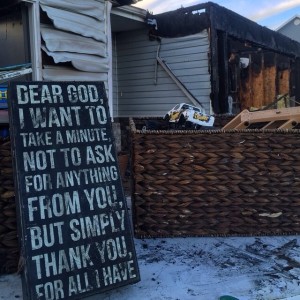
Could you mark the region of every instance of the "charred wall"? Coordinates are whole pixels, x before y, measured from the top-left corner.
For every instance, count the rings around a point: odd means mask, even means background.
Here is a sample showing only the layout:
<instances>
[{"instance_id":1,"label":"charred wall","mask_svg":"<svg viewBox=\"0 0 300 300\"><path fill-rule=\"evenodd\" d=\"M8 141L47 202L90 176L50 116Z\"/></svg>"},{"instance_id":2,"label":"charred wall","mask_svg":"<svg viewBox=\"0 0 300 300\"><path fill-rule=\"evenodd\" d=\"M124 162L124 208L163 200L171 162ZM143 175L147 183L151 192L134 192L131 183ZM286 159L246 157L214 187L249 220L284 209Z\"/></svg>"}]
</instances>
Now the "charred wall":
<instances>
[{"instance_id":1,"label":"charred wall","mask_svg":"<svg viewBox=\"0 0 300 300\"><path fill-rule=\"evenodd\" d=\"M11 65L22 64L30 62L30 51L28 21L28 15L27 8L23 5L19 5L14 7L14 9L8 12L2 14L0 9L0 41L1 45L0 56L0 66L5 67Z\"/></svg>"},{"instance_id":2,"label":"charred wall","mask_svg":"<svg viewBox=\"0 0 300 300\"><path fill-rule=\"evenodd\" d=\"M298 80L300 71L297 61L300 55L300 44L281 34L259 25L227 9L212 3L207 3L207 12L210 16L212 42L211 40L212 62L213 67L212 78L213 88L217 101L213 102L214 111L217 113L225 113L230 111L228 101L230 95L233 99L233 113L238 113L240 110L253 107L258 108L268 105L281 95L285 94L300 100L299 85ZM224 62L221 54L225 49L228 49L227 55L228 62ZM226 78L228 78L227 90L224 86L226 82ZM242 65L248 59L248 66ZM227 39L223 40L226 32ZM217 55L212 54L216 51ZM217 44L214 40L218 40Z\"/></svg>"},{"instance_id":3,"label":"charred wall","mask_svg":"<svg viewBox=\"0 0 300 300\"><path fill-rule=\"evenodd\" d=\"M155 35L173 37L192 34L207 27L210 35L210 52L211 100L213 109L216 114L228 113L230 109L228 99L232 96L234 112L238 112L244 108L265 106L274 101L277 96L285 94L300 100L300 71L299 66L300 44L281 34L260 25L223 7L211 2L201 4L162 14L147 17L156 20L158 26L153 31ZM240 58L249 59L249 64L245 67L241 66Z\"/></svg>"},{"instance_id":4,"label":"charred wall","mask_svg":"<svg viewBox=\"0 0 300 300\"><path fill-rule=\"evenodd\" d=\"M235 69L236 74L233 80L236 79L237 90L235 96L237 102L240 110L252 108L260 108L273 102L278 96L286 94L293 96L293 92L291 88L290 82L292 78L291 69L291 64L296 63L288 57L269 51L264 51L260 51L247 53L240 52L240 58L249 60L249 65L243 66L241 62Z\"/></svg>"}]
</instances>

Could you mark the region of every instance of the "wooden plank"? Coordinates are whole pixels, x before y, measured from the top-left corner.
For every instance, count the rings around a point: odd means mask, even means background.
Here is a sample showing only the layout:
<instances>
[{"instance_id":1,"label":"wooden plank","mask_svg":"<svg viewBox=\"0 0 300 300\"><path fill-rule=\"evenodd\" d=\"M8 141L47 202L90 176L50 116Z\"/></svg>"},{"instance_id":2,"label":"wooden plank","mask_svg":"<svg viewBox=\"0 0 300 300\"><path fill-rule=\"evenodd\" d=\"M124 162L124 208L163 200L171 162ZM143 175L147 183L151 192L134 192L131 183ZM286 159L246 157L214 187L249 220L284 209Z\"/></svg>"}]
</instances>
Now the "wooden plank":
<instances>
[{"instance_id":1,"label":"wooden plank","mask_svg":"<svg viewBox=\"0 0 300 300\"><path fill-rule=\"evenodd\" d=\"M242 114L241 115L241 122L247 122L251 123L256 122L268 122L278 120L282 120L289 119L293 117L300 116L300 107L292 107L288 108L274 109L269 110L265 110L250 112L248 110L244 110Z\"/></svg>"},{"instance_id":2,"label":"wooden plank","mask_svg":"<svg viewBox=\"0 0 300 300\"><path fill-rule=\"evenodd\" d=\"M267 123L261 129L290 129L296 126L300 121L300 107L291 107L289 108L285 108L268 110L264 110L251 112L247 110L244 110L232 120L227 124L223 128L223 130L236 129L243 129L247 128L252 125L260 123Z\"/></svg>"},{"instance_id":3,"label":"wooden plank","mask_svg":"<svg viewBox=\"0 0 300 300\"><path fill-rule=\"evenodd\" d=\"M243 111L239 114L224 126L222 129L225 130L235 129L241 122L241 115Z\"/></svg>"}]
</instances>

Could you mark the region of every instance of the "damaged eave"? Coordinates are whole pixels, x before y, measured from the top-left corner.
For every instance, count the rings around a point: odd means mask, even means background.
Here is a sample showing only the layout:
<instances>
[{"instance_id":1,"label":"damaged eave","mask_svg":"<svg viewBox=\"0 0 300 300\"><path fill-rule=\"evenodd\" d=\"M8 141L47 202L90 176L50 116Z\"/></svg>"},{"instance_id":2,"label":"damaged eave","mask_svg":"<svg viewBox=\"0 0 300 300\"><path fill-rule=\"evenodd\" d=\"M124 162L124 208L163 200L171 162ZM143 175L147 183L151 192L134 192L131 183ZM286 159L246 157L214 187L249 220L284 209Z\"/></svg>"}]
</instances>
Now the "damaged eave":
<instances>
[{"instance_id":1,"label":"damaged eave","mask_svg":"<svg viewBox=\"0 0 300 300\"><path fill-rule=\"evenodd\" d=\"M141 29L146 27L146 21L145 23L147 12L148 11L132 6L123 6L121 7L116 7L112 8L111 13L111 26L112 32L117 32L135 30Z\"/></svg>"},{"instance_id":2,"label":"damaged eave","mask_svg":"<svg viewBox=\"0 0 300 300\"><path fill-rule=\"evenodd\" d=\"M142 22L143 22L144 24L147 13L147 11L142 9L131 6L124 6L120 7L117 7L112 9L111 13L118 16L137 21Z\"/></svg>"},{"instance_id":3,"label":"damaged eave","mask_svg":"<svg viewBox=\"0 0 300 300\"><path fill-rule=\"evenodd\" d=\"M229 35L238 39L253 43L262 47L268 49L287 55L295 57L300 57L300 44L297 42L281 34L266 27L260 25L232 11L218 5L214 3L208 3L207 6L212 28L216 30L224 31Z\"/></svg>"},{"instance_id":4,"label":"damaged eave","mask_svg":"<svg viewBox=\"0 0 300 300\"><path fill-rule=\"evenodd\" d=\"M117 6L122 6L136 4L138 2L143 1L141 0L112 0L110 1L114 7Z\"/></svg>"},{"instance_id":5,"label":"damaged eave","mask_svg":"<svg viewBox=\"0 0 300 300\"><path fill-rule=\"evenodd\" d=\"M0 11L2 10L6 10L11 8L17 4L21 3L22 2L27 2L32 3L37 1L35 0L1 0L0 3ZM136 4L138 2L143 1L141 0L113 0L109 1L114 5L112 6L120 6Z\"/></svg>"},{"instance_id":6,"label":"damaged eave","mask_svg":"<svg viewBox=\"0 0 300 300\"><path fill-rule=\"evenodd\" d=\"M227 33L227 35L243 41L258 45L263 48L294 57L300 57L300 44L297 42L277 32L262 26L230 10L211 2L208 2L197 5L179 9L172 11L156 15L148 14L147 18L149 24L153 24L157 25L156 34L160 36L171 37L189 35L197 33L206 28L210 27L212 31L222 31Z\"/></svg>"},{"instance_id":7,"label":"damaged eave","mask_svg":"<svg viewBox=\"0 0 300 300\"><path fill-rule=\"evenodd\" d=\"M151 33L163 37L177 37L190 35L198 33L210 27L210 23L206 9L206 4L201 4L199 5L192 6L185 8L180 8L176 10L163 13L155 15L148 13L147 18L147 22L156 30Z\"/></svg>"}]
</instances>

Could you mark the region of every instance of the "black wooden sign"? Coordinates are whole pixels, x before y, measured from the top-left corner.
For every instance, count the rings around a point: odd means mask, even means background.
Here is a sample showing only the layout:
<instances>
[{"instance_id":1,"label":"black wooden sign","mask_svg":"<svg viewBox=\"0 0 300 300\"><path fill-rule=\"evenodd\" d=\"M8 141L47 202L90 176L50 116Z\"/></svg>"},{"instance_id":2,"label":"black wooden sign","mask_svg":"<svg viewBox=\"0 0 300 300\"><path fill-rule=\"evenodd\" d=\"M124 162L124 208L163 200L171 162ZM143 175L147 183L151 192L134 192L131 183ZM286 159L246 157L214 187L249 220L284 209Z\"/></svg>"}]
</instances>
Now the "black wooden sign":
<instances>
[{"instance_id":1,"label":"black wooden sign","mask_svg":"<svg viewBox=\"0 0 300 300\"><path fill-rule=\"evenodd\" d=\"M14 166L21 246L21 256L24 263L23 282L24 299L77 299L125 285L138 282L140 278L126 203L121 182L104 84L96 82L12 82L9 87L10 126Z\"/></svg>"}]
</instances>

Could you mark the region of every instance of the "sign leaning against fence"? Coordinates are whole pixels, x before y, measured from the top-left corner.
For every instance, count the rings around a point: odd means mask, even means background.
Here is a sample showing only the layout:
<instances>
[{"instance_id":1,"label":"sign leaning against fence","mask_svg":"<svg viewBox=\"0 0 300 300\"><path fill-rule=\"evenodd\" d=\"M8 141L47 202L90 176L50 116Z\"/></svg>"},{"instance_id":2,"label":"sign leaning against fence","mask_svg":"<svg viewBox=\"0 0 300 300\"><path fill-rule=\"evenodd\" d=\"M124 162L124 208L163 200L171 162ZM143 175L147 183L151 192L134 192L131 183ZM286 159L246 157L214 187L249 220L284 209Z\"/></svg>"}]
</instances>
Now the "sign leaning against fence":
<instances>
[{"instance_id":1,"label":"sign leaning against fence","mask_svg":"<svg viewBox=\"0 0 300 300\"><path fill-rule=\"evenodd\" d=\"M103 82L12 82L9 87L10 124L17 204L19 214L18 223L21 246L21 257L24 264L23 277L23 287L24 299L76 299L113 289L120 286L138 282L140 278L128 213L119 172L107 101Z\"/></svg>"}]
</instances>

